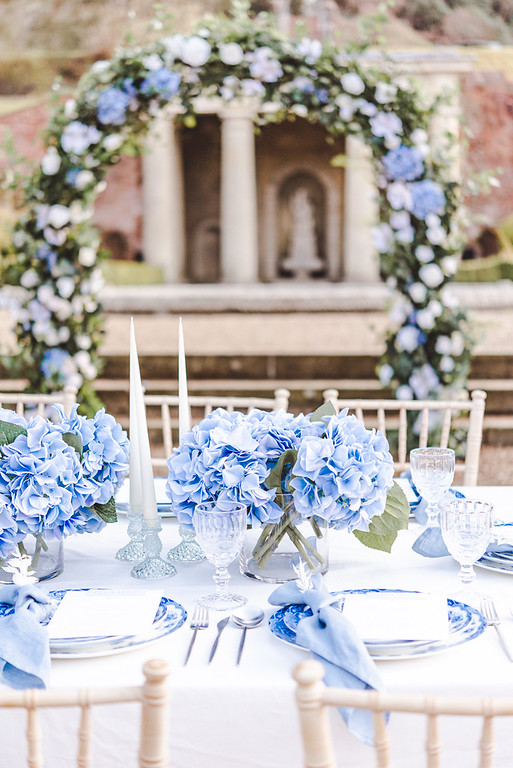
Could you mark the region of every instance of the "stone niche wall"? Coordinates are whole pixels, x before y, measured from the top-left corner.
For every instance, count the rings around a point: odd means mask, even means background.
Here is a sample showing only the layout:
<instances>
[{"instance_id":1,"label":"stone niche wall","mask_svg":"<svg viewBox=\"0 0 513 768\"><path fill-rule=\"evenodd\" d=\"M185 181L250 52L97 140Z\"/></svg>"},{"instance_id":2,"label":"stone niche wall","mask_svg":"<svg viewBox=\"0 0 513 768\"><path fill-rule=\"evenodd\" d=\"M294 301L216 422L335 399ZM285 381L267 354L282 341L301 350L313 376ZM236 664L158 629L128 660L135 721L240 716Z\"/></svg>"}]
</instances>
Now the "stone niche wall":
<instances>
[{"instance_id":1,"label":"stone niche wall","mask_svg":"<svg viewBox=\"0 0 513 768\"><path fill-rule=\"evenodd\" d=\"M328 144L326 131L320 126L313 125L302 119L264 126L256 138L256 153L260 278L267 281L302 279L340 280L343 275L344 183L344 171L331 165L333 156L344 152L344 141L340 139ZM295 253L295 240L305 245L303 255ZM303 210L297 193L303 193ZM310 259L306 258L306 251L311 251Z\"/></svg>"},{"instance_id":2,"label":"stone niche wall","mask_svg":"<svg viewBox=\"0 0 513 768\"><path fill-rule=\"evenodd\" d=\"M256 160L259 238L259 265L260 279L269 281L299 279L340 280L343 274L343 238L344 176L342 169L333 167L330 162L334 155L344 151L344 140L328 144L324 128L300 120L265 126L256 137ZM184 184L186 279L192 282L214 283L220 281L220 218L221 154L220 121L216 115L199 115L195 129L180 129ZM310 247L311 257L304 260L294 247L294 239ZM299 207L298 190L302 190L306 215L300 218Z\"/></svg>"}]
</instances>

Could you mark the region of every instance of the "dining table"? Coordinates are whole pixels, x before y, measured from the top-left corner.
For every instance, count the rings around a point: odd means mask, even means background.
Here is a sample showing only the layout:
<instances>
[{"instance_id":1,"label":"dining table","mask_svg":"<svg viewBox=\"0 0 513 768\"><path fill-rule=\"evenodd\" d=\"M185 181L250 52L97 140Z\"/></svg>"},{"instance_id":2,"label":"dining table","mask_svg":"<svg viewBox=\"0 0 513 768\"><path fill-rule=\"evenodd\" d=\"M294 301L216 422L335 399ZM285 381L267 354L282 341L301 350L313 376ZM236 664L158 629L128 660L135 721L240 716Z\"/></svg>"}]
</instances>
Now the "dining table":
<instances>
[{"instance_id":1,"label":"dining table","mask_svg":"<svg viewBox=\"0 0 513 768\"><path fill-rule=\"evenodd\" d=\"M242 630L231 621L223 632L213 662L207 663L219 620L227 614L211 611L208 628L199 631L187 666L184 661L191 638L190 618L197 599L213 590L213 566L208 562L176 562L177 575L163 579L139 580L131 576L132 563L115 559L116 551L127 542L127 516L120 511L117 523L109 524L98 534L75 535L66 539L64 571L57 577L40 584L42 591L95 588L156 591L182 604L189 616L179 629L151 643L91 657L52 658L50 688L117 686L140 684L142 664L151 657L165 659L170 665L169 751L172 768L292 768L303 764L292 669L308 656L308 652L274 635L269 628L269 619L276 610L267 600L276 586L242 576L235 560L230 566L230 587L264 610L265 620L248 632L240 665L235 663ZM513 695L513 664L507 657L492 626L487 628L476 637L435 653L391 660L375 661L386 691L430 695L506 696ZM329 569L323 579L329 591L382 588L449 594L457 589L459 565L450 557L427 558L412 551L412 544L423 528L412 518L408 530L400 532L390 554L367 548L346 531L330 530ZM97 708L93 723L97 747L94 764L97 768L137 766L138 704L123 704ZM78 717L74 710L42 712L46 764L52 768L68 768L77 747L76 728ZM513 647L513 574L476 567L476 588L492 596L502 621L503 632ZM411 715L394 715L389 723L396 768L412 768L412 753L424 742L423 726ZM24 765L21 712L4 711L0 721L1 739L0 765L13 768ZM335 709L331 715L337 753L344 756L343 766L366 768L374 765L373 751L349 734ZM442 727L442 740L449 751L449 765L464 765L480 734L467 732L462 717ZM497 519L513 522L513 487L504 486L478 486L459 489L468 497L492 502ZM505 721L498 723L496 767L510 766L513 752L513 728ZM180 540L177 518L163 515L161 535L163 556Z\"/></svg>"}]
</instances>

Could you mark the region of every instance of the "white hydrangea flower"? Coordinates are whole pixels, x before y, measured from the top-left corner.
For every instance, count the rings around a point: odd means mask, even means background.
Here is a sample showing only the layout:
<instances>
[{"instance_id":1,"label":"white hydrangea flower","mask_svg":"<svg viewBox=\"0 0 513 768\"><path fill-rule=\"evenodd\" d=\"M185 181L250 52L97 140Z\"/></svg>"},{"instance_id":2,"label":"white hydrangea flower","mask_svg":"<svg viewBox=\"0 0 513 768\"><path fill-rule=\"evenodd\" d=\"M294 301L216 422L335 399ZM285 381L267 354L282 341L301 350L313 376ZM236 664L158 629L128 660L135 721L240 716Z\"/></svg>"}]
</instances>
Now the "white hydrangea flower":
<instances>
[{"instance_id":1,"label":"white hydrangea flower","mask_svg":"<svg viewBox=\"0 0 513 768\"><path fill-rule=\"evenodd\" d=\"M426 236L429 242L435 245L443 245L447 238L447 234L443 227L439 226L440 227L429 227L426 231Z\"/></svg>"},{"instance_id":2,"label":"white hydrangea flower","mask_svg":"<svg viewBox=\"0 0 513 768\"><path fill-rule=\"evenodd\" d=\"M396 399L401 400L413 400L413 393L411 389L408 385L402 385L397 388L396 393Z\"/></svg>"},{"instance_id":3,"label":"white hydrangea flower","mask_svg":"<svg viewBox=\"0 0 513 768\"><path fill-rule=\"evenodd\" d=\"M412 201L411 192L409 186L403 182L397 181L388 185L387 192L386 191L387 198L390 204L395 210L410 209Z\"/></svg>"},{"instance_id":4,"label":"white hydrangea flower","mask_svg":"<svg viewBox=\"0 0 513 768\"><path fill-rule=\"evenodd\" d=\"M430 263L428 264L424 264L419 270L419 276L422 281L429 288L435 288L442 284L444 280L444 276L442 271L438 265L434 263Z\"/></svg>"},{"instance_id":5,"label":"white hydrangea flower","mask_svg":"<svg viewBox=\"0 0 513 768\"><path fill-rule=\"evenodd\" d=\"M432 299L428 305L429 310L431 311L435 318L441 316L443 312L443 307L441 302L436 299Z\"/></svg>"},{"instance_id":6,"label":"white hydrangea flower","mask_svg":"<svg viewBox=\"0 0 513 768\"><path fill-rule=\"evenodd\" d=\"M100 60L93 63L88 71L93 74L100 74L106 72L110 67L110 61L106 60Z\"/></svg>"},{"instance_id":7,"label":"white hydrangea flower","mask_svg":"<svg viewBox=\"0 0 513 768\"><path fill-rule=\"evenodd\" d=\"M93 208L83 205L82 201L76 200L69 206L70 215L70 219L72 224L78 224L87 221L92 218L93 212Z\"/></svg>"},{"instance_id":8,"label":"white hydrangea flower","mask_svg":"<svg viewBox=\"0 0 513 768\"><path fill-rule=\"evenodd\" d=\"M51 176L56 174L59 170L61 163L61 159L55 147L52 146L48 148L46 153L43 157L41 161L41 166L42 172L46 175Z\"/></svg>"},{"instance_id":9,"label":"white hydrangea flower","mask_svg":"<svg viewBox=\"0 0 513 768\"><path fill-rule=\"evenodd\" d=\"M24 272L21 277L20 282L23 288L28 289L34 288L35 286L39 284L39 277L37 273L34 269L29 269Z\"/></svg>"},{"instance_id":10,"label":"white hydrangea flower","mask_svg":"<svg viewBox=\"0 0 513 768\"><path fill-rule=\"evenodd\" d=\"M443 270L446 275L453 275L457 272L458 266L458 258L453 255L448 255L441 260L441 266Z\"/></svg>"},{"instance_id":11,"label":"white hydrangea flower","mask_svg":"<svg viewBox=\"0 0 513 768\"><path fill-rule=\"evenodd\" d=\"M396 235L397 240L402 243L412 243L415 237L415 232L414 227L410 225L397 230Z\"/></svg>"},{"instance_id":12,"label":"white hydrangea flower","mask_svg":"<svg viewBox=\"0 0 513 768\"><path fill-rule=\"evenodd\" d=\"M76 343L80 350L87 350L91 348L92 342L91 338L85 334L78 334L75 338Z\"/></svg>"},{"instance_id":13,"label":"white hydrangea flower","mask_svg":"<svg viewBox=\"0 0 513 768\"><path fill-rule=\"evenodd\" d=\"M400 325L404 323L413 309L412 304L405 297L401 296L396 299L392 305L389 313L391 322L395 325Z\"/></svg>"},{"instance_id":14,"label":"white hydrangea flower","mask_svg":"<svg viewBox=\"0 0 513 768\"><path fill-rule=\"evenodd\" d=\"M361 77L357 73L353 72L348 72L341 76L340 81L342 86L346 93L357 96L361 94L365 89L365 84Z\"/></svg>"},{"instance_id":15,"label":"white hydrangea flower","mask_svg":"<svg viewBox=\"0 0 513 768\"><path fill-rule=\"evenodd\" d=\"M386 138L394 136L401 133L403 128L401 119L394 112L379 112L369 120L369 125L374 136Z\"/></svg>"},{"instance_id":16,"label":"white hydrangea flower","mask_svg":"<svg viewBox=\"0 0 513 768\"><path fill-rule=\"evenodd\" d=\"M246 96L250 97L257 96L262 96L265 92L265 88L262 83L256 80L250 79L245 79L240 82L241 93Z\"/></svg>"},{"instance_id":17,"label":"white hydrangea flower","mask_svg":"<svg viewBox=\"0 0 513 768\"><path fill-rule=\"evenodd\" d=\"M427 263L433 261L435 255L433 249L429 246L423 245L419 245L415 250L415 255L418 261L423 263Z\"/></svg>"},{"instance_id":18,"label":"white hydrangea flower","mask_svg":"<svg viewBox=\"0 0 513 768\"><path fill-rule=\"evenodd\" d=\"M161 57L157 53L153 53L141 59L142 64L146 70L151 71L158 70L162 68L163 61Z\"/></svg>"},{"instance_id":19,"label":"white hydrangea flower","mask_svg":"<svg viewBox=\"0 0 513 768\"><path fill-rule=\"evenodd\" d=\"M190 38L184 39L181 45L180 57L185 64L195 68L203 66L209 59L211 52L211 47L208 41L201 37L197 36L191 36Z\"/></svg>"},{"instance_id":20,"label":"white hydrangea flower","mask_svg":"<svg viewBox=\"0 0 513 768\"><path fill-rule=\"evenodd\" d=\"M184 40L184 36L181 34L176 34L170 37L167 37L162 40L166 52L165 59L167 65L171 65L176 58L181 58L181 53Z\"/></svg>"},{"instance_id":21,"label":"white hydrangea flower","mask_svg":"<svg viewBox=\"0 0 513 768\"><path fill-rule=\"evenodd\" d=\"M66 343L70 338L70 329L66 326L61 326L58 330L58 342L61 343Z\"/></svg>"},{"instance_id":22,"label":"white hydrangea flower","mask_svg":"<svg viewBox=\"0 0 513 768\"><path fill-rule=\"evenodd\" d=\"M439 366L440 370L445 373L450 373L454 370L455 366L455 361L449 356L445 355L440 359Z\"/></svg>"},{"instance_id":23,"label":"white hydrangea flower","mask_svg":"<svg viewBox=\"0 0 513 768\"><path fill-rule=\"evenodd\" d=\"M394 234L389 224L383 222L372 229L372 236L374 245L380 253L388 253L394 242Z\"/></svg>"},{"instance_id":24,"label":"white hydrangea flower","mask_svg":"<svg viewBox=\"0 0 513 768\"><path fill-rule=\"evenodd\" d=\"M375 104L366 100L362 98L360 99L356 99L354 103L357 110L362 114L369 117L374 117L377 113L378 109Z\"/></svg>"},{"instance_id":25,"label":"white hydrangea flower","mask_svg":"<svg viewBox=\"0 0 513 768\"><path fill-rule=\"evenodd\" d=\"M352 97L347 94L342 94L337 96L335 100L335 104L339 109L339 114L341 118L345 121L350 121L353 117L354 113L356 109L356 102Z\"/></svg>"},{"instance_id":26,"label":"white hydrangea flower","mask_svg":"<svg viewBox=\"0 0 513 768\"><path fill-rule=\"evenodd\" d=\"M455 308L459 306L459 300L449 286L444 286L441 290L441 299L444 305L449 308Z\"/></svg>"},{"instance_id":27,"label":"white hydrangea flower","mask_svg":"<svg viewBox=\"0 0 513 768\"><path fill-rule=\"evenodd\" d=\"M244 53L241 46L237 42L223 43L219 48L219 55L222 62L229 66L235 66L241 63L244 57Z\"/></svg>"},{"instance_id":28,"label":"white hydrangea flower","mask_svg":"<svg viewBox=\"0 0 513 768\"><path fill-rule=\"evenodd\" d=\"M437 354L442 355L450 355L452 351L452 342L451 338L445 335L439 335L435 343L435 350Z\"/></svg>"},{"instance_id":29,"label":"white hydrangea flower","mask_svg":"<svg viewBox=\"0 0 513 768\"><path fill-rule=\"evenodd\" d=\"M411 221L410 214L406 211L394 211L390 216L390 224L393 229L398 230L406 228L411 225Z\"/></svg>"},{"instance_id":30,"label":"white hydrangea flower","mask_svg":"<svg viewBox=\"0 0 513 768\"><path fill-rule=\"evenodd\" d=\"M78 370L84 375L86 379L94 379L97 374L97 370L91 361L89 353L85 350L81 350L74 355L73 358Z\"/></svg>"},{"instance_id":31,"label":"white hydrangea flower","mask_svg":"<svg viewBox=\"0 0 513 768\"><path fill-rule=\"evenodd\" d=\"M50 245L58 246L62 246L65 242L67 238L68 228L62 228L58 230L48 226L44 228L43 233L46 242Z\"/></svg>"},{"instance_id":32,"label":"white hydrangea flower","mask_svg":"<svg viewBox=\"0 0 513 768\"><path fill-rule=\"evenodd\" d=\"M411 298L414 302L419 304L426 300L427 293L427 289L425 285L418 282L413 282L408 288L408 292Z\"/></svg>"},{"instance_id":33,"label":"white hydrangea flower","mask_svg":"<svg viewBox=\"0 0 513 768\"><path fill-rule=\"evenodd\" d=\"M110 152L114 152L119 149L122 145L124 140L121 134L116 133L105 136L103 139L103 145L106 151Z\"/></svg>"},{"instance_id":34,"label":"white hydrangea flower","mask_svg":"<svg viewBox=\"0 0 513 768\"><path fill-rule=\"evenodd\" d=\"M77 117L76 108L76 99L68 99L64 105L64 112L65 116L68 120L72 120Z\"/></svg>"},{"instance_id":35,"label":"white hydrangea flower","mask_svg":"<svg viewBox=\"0 0 513 768\"><path fill-rule=\"evenodd\" d=\"M401 145L401 140L399 136L395 134L389 134L384 137L384 141L385 147L389 150L396 149Z\"/></svg>"},{"instance_id":36,"label":"white hydrangea flower","mask_svg":"<svg viewBox=\"0 0 513 768\"><path fill-rule=\"evenodd\" d=\"M379 372L379 377L380 381L383 386L388 386L393 378L394 371L391 365L386 363L380 367Z\"/></svg>"},{"instance_id":37,"label":"white hydrangea flower","mask_svg":"<svg viewBox=\"0 0 513 768\"><path fill-rule=\"evenodd\" d=\"M376 85L375 94L375 98L377 102L383 104L392 102L396 98L397 92L397 86L391 83L380 82Z\"/></svg>"},{"instance_id":38,"label":"white hydrangea flower","mask_svg":"<svg viewBox=\"0 0 513 768\"><path fill-rule=\"evenodd\" d=\"M304 57L306 62L309 64L313 64L322 54L322 44L320 40L303 37L297 47L297 51L300 56Z\"/></svg>"},{"instance_id":39,"label":"white hydrangea flower","mask_svg":"<svg viewBox=\"0 0 513 768\"><path fill-rule=\"evenodd\" d=\"M18 249L22 248L25 244L27 239L26 234L23 230L19 229L14 232L12 239L13 245Z\"/></svg>"},{"instance_id":40,"label":"white hydrangea flower","mask_svg":"<svg viewBox=\"0 0 513 768\"><path fill-rule=\"evenodd\" d=\"M93 173L89 170L81 170L77 175L75 181L75 186L78 190L82 190L94 181L94 177Z\"/></svg>"},{"instance_id":41,"label":"white hydrangea flower","mask_svg":"<svg viewBox=\"0 0 513 768\"><path fill-rule=\"evenodd\" d=\"M68 207L60 204L56 204L49 207L47 223L54 228L59 229L66 225L70 222L70 212Z\"/></svg>"},{"instance_id":42,"label":"white hydrangea flower","mask_svg":"<svg viewBox=\"0 0 513 768\"><path fill-rule=\"evenodd\" d=\"M75 289L75 282L73 278L69 276L61 276L56 282L56 287L59 294L62 298L66 299L70 298L73 293Z\"/></svg>"},{"instance_id":43,"label":"white hydrangea flower","mask_svg":"<svg viewBox=\"0 0 513 768\"><path fill-rule=\"evenodd\" d=\"M57 330L52 326L48 324L46 331L43 335L45 343L50 347L58 346L59 341L59 335ZM37 324L34 324L34 331L35 329ZM39 327L37 331L40 331Z\"/></svg>"},{"instance_id":44,"label":"white hydrangea flower","mask_svg":"<svg viewBox=\"0 0 513 768\"><path fill-rule=\"evenodd\" d=\"M399 351L412 352L419 346L419 331L415 326L409 325L405 325L397 331L396 342L396 347Z\"/></svg>"},{"instance_id":45,"label":"white hydrangea flower","mask_svg":"<svg viewBox=\"0 0 513 768\"><path fill-rule=\"evenodd\" d=\"M308 114L308 110L306 106L302 104L294 104L292 107L291 111L298 116L304 118L306 118Z\"/></svg>"},{"instance_id":46,"label":"white hydrangea flower","mask_svg":"<svg viewBox=\"0 0 513 768\"><path fill-rule=\"evenodd\" d=\"M418 326L424 330L431 330L434 326L435 322L435 318L429 306L425 308L418 311L416 315L416 322Z\"/></svg>"},{"instance_id":47,"label":"white hydrangea flower","mask_svg":"<svg viewBox=\"0 0 513 768\"><path fill-rule=\"evenodd\" d=\"M460 356L464 352L465 348L465 339L463 335L460 331L454 331L451 337L451 349L452 355L456 357Z\"/></svg>"}]
</instances>

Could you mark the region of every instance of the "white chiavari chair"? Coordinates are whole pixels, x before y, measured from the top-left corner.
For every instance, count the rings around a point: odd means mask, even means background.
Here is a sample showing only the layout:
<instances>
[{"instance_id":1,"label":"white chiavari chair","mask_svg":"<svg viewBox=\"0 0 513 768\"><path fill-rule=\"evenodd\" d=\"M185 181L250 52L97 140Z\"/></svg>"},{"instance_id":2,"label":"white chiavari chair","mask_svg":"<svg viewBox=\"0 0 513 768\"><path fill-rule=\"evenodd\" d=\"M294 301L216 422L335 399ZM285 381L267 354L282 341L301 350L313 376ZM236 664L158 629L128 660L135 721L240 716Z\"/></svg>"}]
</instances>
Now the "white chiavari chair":
<instances>
[{"instance_id":1,"label":"white chiavari chair","mask_svg":"<svg viewBox=\"0 0 513 768\"><path fill-rule=\"evenodd\" d=\"M367 427L375 427L381 430L385 435L392 430L397 434L397 446L391 448L393 453L396 473L400 473L409 468L409 451L411 447L426 447L430 438L430 430L432 426L432 418L435 414L440 427L439 447L447 447L452 429L461 428L466 430L466 445L464 459L458 459L456 463L456 471L463 474L462 485L473 486L477 484L482 436L486 394L483 390L474 390L469 397L467 392L462 393L463 397L450 400L412 400L376 399L348 399L341 397L336 389L328 389L323 392L325 402L331 401L337 411L347 408L363 421ZM411 412L419 415L416 424L418 435L418 443L409 446L408 416Z\"/></svg>"},{"instance_id":2,"label":"white chiavari chair","mask_svg":"<svg viewBox=\"0 0 513 768\"><path fill-rule=\"evenodd\" d=\"M1 391L1 381L0 383L0 407L15 410L18 415L25 416L28 410L32 414L36 413L41 416L45 416L47 407L56 404L62 404L67 415L71 412L72 406L76 403L77 391L75 387L67 386L61 391L52 393L42 394L19 392L14 391L10 392Z\"/></svg>"},{"instance_id":3,"label":"white chiavari chair","mask_svg":"<svg viewBox=\"0 0 513 768\"><path fill-rule=\"evenodd\" d=\"M27 714L26 738L27 748L27 767L32 768L44 768L42 729L39 715L41 709L78 707L80 711L77 739L77 758L73 763L80 768L92 768L93 735L91 711L93 706L131 702L140 702L141 708L138 763L139 768L168 768L168 747L167 729L169 696L167 679L169 672L168 664L164 660L154 659L144 663L143 670L145 680L141 686L89 689L70 689L48 690L32 689L17 691L3 688L0 692L0 709L7 708L25 709Z\"/></svg>"},{"instance_id":4,"label":"white chiavari chair","mask_svg":"<svg viewBox=\"0 0 513 768\"><path fill-rule=\"evenodd\" d=\"M475 743L480 762L470 763L465 759L465 765L477 765L481 768L492 768L495 748L494 725L495 718L513 715L513 697L486 697L428 696L408 694L390 694L378 692L327 687L323 682L324 669L321 663L312 659L299 663L292 673L297 684L296 695L304 757L303 768L342 768L345 762L336 762L329 712L329 707L338 707L362 709L372 712L373 716L375 764L378 768L393 768L391 753L393 747L386 722L385 713L390 713L392 719L395 713L410 713L424 716L426 721L426 735L424 743L425 761L421 761L420 756L411 754L409 764L413 766L425 765L429 768L439 768L442 745L439 733L441 716L473 717L466 723L465 744ZM481 727L479 732L474 718L481 718Z\"/></svg>"},{"instance_id":5,"label":"white chiavari chair","mask_svg":"<svg viewBox=\"0 0 513 768\"><path fill-rule=\"evenodd\" d=\"M191 410L193 424L198 422L217 408L222 408L230 412L237 410L248 412L257 409L272 411L287 410L290 394L286 388L275 389L274 397L199 395L191 395L188 399ZM178 395L152 394L144 394L144 402L147 408L148 424L149 428L160 428L164 453L164 457L152 456L152 462L155 467L167 466L167 459L171 454L174 444L173 438L177 416L179 400Z\"/></svg>"}]
</instances>

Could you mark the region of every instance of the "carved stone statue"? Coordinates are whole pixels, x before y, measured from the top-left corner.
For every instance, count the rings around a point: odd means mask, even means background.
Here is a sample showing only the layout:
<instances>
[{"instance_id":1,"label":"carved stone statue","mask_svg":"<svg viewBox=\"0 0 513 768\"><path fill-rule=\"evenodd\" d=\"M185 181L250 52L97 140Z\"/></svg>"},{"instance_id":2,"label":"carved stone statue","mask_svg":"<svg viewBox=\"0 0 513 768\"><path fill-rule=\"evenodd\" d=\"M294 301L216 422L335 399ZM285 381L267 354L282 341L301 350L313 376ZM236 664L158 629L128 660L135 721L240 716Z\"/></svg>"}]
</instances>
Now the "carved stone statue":
<instances>
[{"instance_id":1,"label":"carved stone statue","mask_svg":"<svg viewBox=\"0 0 513 768\"><path fill-rule=\"evenodd\" d=\"M312 273L323 269L323 261L319 258L317 242L315 210L309 195L308 190L304 187L300 187L291 195L289 203L290 215L290 234L287 257L282 261L282 268L290 272L297 279L308 279Z\"/></svg>"}]
</instances>

